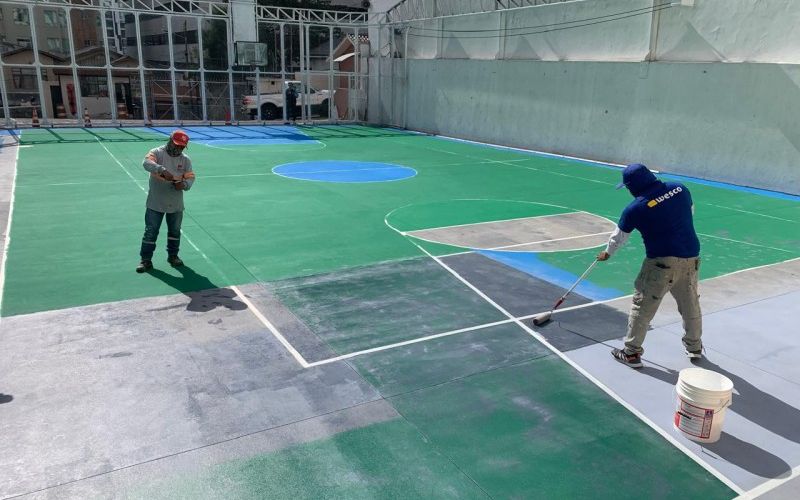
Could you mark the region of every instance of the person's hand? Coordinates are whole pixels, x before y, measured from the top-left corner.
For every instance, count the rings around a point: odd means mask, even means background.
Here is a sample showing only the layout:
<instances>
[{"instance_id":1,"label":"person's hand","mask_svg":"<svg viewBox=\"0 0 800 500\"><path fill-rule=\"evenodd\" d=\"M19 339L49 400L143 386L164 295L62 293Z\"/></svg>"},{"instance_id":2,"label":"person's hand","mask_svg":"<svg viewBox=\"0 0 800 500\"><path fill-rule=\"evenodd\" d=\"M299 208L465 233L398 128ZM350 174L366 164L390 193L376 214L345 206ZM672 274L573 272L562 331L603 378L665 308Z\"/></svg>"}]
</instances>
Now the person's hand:
<instances>
[{"instance_id":1,"label":"person's hand","mask_svg":"<svg viewBox=\"0 0 800 500\"><path fill-rule=\"evenodd\" d=\"M176 181L178 182L174 182L173 185L175 189L181 191L181 190L185 190L187 186L186 182L182 181Z\"/></svg>"},{"instance_id":2,"label":"person's hand","mask_svg":"<svg viewBox=\"0 0 800 500\"><path fill-rule=\"evenodd\" d=\"M604 251L599 252L596 258L599 261L605 261L609 259L610 255L607 251L603 250Z\"/></svg>"},{"instance_id":3,"label":"person's hand","mask_svg":"<svg viewBox=\"0 0 800 500\"><path fill-rule=\"evenodd\" d=\"M161 171L161 175L165 180L170 181L174 181L175 179L175 177L166 169L164 169L162 173Z\"/></svg>"}]
</instances>

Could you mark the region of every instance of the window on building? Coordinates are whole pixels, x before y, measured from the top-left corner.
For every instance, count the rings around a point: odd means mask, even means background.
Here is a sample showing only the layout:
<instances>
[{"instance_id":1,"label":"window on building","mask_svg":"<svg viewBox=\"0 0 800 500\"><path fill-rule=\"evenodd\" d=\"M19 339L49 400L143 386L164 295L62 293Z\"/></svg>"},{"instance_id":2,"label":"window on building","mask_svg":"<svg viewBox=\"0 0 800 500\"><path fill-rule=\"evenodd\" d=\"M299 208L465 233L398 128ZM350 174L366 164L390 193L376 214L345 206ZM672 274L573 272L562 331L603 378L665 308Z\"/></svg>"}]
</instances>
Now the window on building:
<instances>
[{"instance_id":1,"label":"window on building","mask_svg":"<svg viewBox=\"0 0 800 500\"><path fill-rule=\"evenodd\" d=\"M67 52L69 47L68 39L60 38L48 38L47 43L48 49L52 51Z\"/></svg>"},{"instance_id":2,"label":"window on building","mask_svg":"<svg viewBox=\"0 0 800 500\"><path fill-rule=\"evenodd\" d=\"M14 23L20 25L29 25L30 23L29 16L29 12L27 8L13 8L13 15Z\"/></svg>"},{"instance_id":3,"label":"window on building","mask_svg":"<svg viewBox=\"0 0 800 500\"><path fill-rule=\"evenodd\" d=\"M20 47L29 47L33 44L31 44L31 39L29 38L17 38L17 45Z\"/></svg>"},{"instance_id":4,"label":"window on building","mask_svg":"<svg viewBox=\"0 0 800 500\"><path fill-rule=\"evenodd\" d=\"M29 90L36 89L37 87L36 75L35 70L26 68L9 68L11 75L12 88L16 90Z\"/></svg>"},{"instance_id":5,"label":"window on building","mask_svg":"<svg viewBox=\"0 0 800 500\"><path fill-rule=\"evenodd\" d=\"M108 97L108 89L106 77L98 76L80 76L80 83L81 95L87 97Z\"/></svg>"},{"instance_id":6,"label":"window on building","mask_svg":"<svg viewBox=\"0 0 800 500\"><path fill-rule=\"evenodd\" d=\"M45 9L43 13L44 25L51 26L66 27L66 16L64 10Z\"/></svg>"}]
</instances>

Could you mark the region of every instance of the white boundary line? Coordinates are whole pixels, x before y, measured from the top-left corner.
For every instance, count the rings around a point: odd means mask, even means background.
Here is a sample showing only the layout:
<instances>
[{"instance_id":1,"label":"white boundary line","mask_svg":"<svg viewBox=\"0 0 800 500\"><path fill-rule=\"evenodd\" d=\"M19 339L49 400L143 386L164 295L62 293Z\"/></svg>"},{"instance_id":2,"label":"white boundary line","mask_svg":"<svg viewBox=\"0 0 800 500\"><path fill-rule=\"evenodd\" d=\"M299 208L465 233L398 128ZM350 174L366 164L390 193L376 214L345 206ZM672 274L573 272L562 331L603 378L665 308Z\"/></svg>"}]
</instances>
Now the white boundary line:
<instances>
[{"instance_id":1,"label":"white boundary line","mask_svg":"<svg viewBox=\"0 0 800 500\"><path fill-rule=\"evenodd\" d=\"M12 220L15 203L15 198L16 182L18 170L19 156L19 146L17 146L13 166L13 172L9 203L9 211L5 233L5 239L2 252L2 265L0 265L0 311L2 311L2 306L5 295L5 273L8 257L8 250L10 245Z\"/></svg>"},{"instance_id":2,"label":"white boundary line","mask_svg":"<svg viewBox=\"0 0 800 500\"><path fill-rule=\"evenodd\" d=\"M473 331L494 326L513 322L517 320L524 321L549 311L542 311L492 323L487 323L450 331L412 339L392 344L388 344L360 351L349 353L332 358L325 359L310 363L310 367L326 364L363 355L382 351L435 339L469 331ZM630 299L633 294L629 294L613 298L595 301L562 308L552 311L552 315L556 315L584 308ZM705 279L701 283L707 282L741 273L773 266L794 261L800 261L800 257L772 264L768 264L731 272L726 274ZM438 257L441 259L455 255L460 255L471 252L467 251Z\"/></svg>"},{"instance_id":3,"label":"white boundary line","mask_svg":"<svg viewBox=\"0 0 800 500\"><path fill-rule=\"evenodd\" d=\"M498 250L538 244L545 243L562 241L579 239L611 234L614 231L606 231L604 232L575 236L552 239L529 242L510 245L492 248L487 250Z\"/></svg>"},{"instance_id":4,"label":"white boundary line","mask_svg":"<svg viewBox=\"0 0 800 500\"><path fill-rule=\"evenodd\" d=\"M412 230L413 231L399 232L403 235L409 235L418 239L425 239L413 234L426 231L433 231L460 227L484 225L485 224L500 223L525 220L529 220L547 218L560 216L584 212L582 211L574 211L572 212L565 212L561 213L536 216L529 216L506 219L501 219L479 222L459 224ZM522 203L527 203L532 204L535 202L519 202ZM493 200L479 200L482 201L495 201ZM406 207L412 206L414 205L406 205ZM463 200L455 200L459 202Z\"/></svg>"},{"instance_id":5,"label":"white boundary line","mask_svg":"<svg viewBox=\"0 0 800 500\"><path fill-rule=\"evenodd\" d=\"M288 351L303 368L308 368L309 364L299 353L243 293L235 286L231 285L230 287L248 308L251 312L272 334ZM209 258L205 253L201 251L197 245L182 231L182 234L185 239L220 275L225 276L225 273L215 264ZM104 144L98 140L98 142L114 160L137 185L142 191L146 192L146 190L128 170Z\"/></svg>"},{"instance_id":6,"label":"white boundary line","mask_svg":"<svg viewBox=\"0 0 800 500\"><path fill-rule=\"evenodd\" d=\"M389 221L390 216L400 210L421 204L408 204L394 209L384 216L384 222L387 226L401 235L430 243L462 248L470 248L464 252L457 252L447 255L456 255L478 250L493 250L515 246L520 246L551 241L560 241L572 238L564 238L525 243L506 247L486 248L472 248L434 240L411 234L416 232L427 231L501 222L506 222L568 215L576 213L581 213L605 220L616 228L616 223L604 216L597 214L564 206L546 203L519 200L485 199L457 199L444 201L495 201L547 206L570 210L564 213L496 220L422 229L416 229L412 231L402 231L392 225ZM540 250L539 253L549 253L563 251L576 251L597 248L603 243L579 248ZM604 233L598 233L594 235L581 235L573 238L592 236Z\"/></svg>"},{"instance_id":7,"label":"white boundary line","mask_svg":"<svg viewBox=\"0 0 800 500\"><path fill-rule=\"evenodd\" d=\"M423 342L430 340L446 337L466 332L479 330L499 325L511 323L514 319L503 320L459 329L400 342L354 352L332 358L322 360L308 364L308 367L313 367L331 363L363 355L382 351Z\"/></svg>"},{"instance_id":8,"label":"white boundary line","mask_svg":"<svg viewBox=\"0 0 800 500\"><path fill-rule=\"evenodd\" d=\"M800 221L781 218L757 212L745 210L719 205L708 203L701 203L701 205L706 205L719 208L748 214L767 218L793 223L800 223Z\"/></svg>"},{"instance_id":9,"label":"white boundary line","mask_svg":"<svg viewBox=\"0 0 800 500\"><path fill-rule=\"evenodd\" d=\"M774 247L753 243L743 241L734 239L717 236L698 232L698 235L722 240L741 244L774 250L789 253L794 253L792 251L780 248Z\"/></svg>"},{"instance_id":10,"label":"white boundary line","mask_svg":"<svg viewBox=\"0 0 800 500\"><path fill-rule=\"evenodd\" d=\"M719 480L738 494L743 494L743 490L729 479L694 453L638 410L619 396L611 389L551 344L540 334L516 318L457 273L438 258L428 252L412 240L412 243L460 281L471 289L482 298L515 323L521 328L603 391L632 413L656 432Z\"/></svg>"},{"instance_id":11,"label":"white boundary line","mask_svg":"<svg viewBox=\"0 0 800 500\"><path fill-rule=\"evenodd\" d=\"M784 478L774 478L766 481L748 491L743 493L734 500L751 500L772 490L791 480L800 477L800 467L796 467L791 471L790 475Z\"/></svg>"},{"instance_id":12,"label":"white boundary line","mask_svg":"<svg viewBox=\"0 0 800 500\"><path fill-rule=\"evenodd\" d=\"M243 302L247 305L250 310L273 335L287 350L303 368L308 368L312 366L303 357L291 344L277 329L255 306L237 287L232 285L230 287Z\"/></svg>"}]
</instances>

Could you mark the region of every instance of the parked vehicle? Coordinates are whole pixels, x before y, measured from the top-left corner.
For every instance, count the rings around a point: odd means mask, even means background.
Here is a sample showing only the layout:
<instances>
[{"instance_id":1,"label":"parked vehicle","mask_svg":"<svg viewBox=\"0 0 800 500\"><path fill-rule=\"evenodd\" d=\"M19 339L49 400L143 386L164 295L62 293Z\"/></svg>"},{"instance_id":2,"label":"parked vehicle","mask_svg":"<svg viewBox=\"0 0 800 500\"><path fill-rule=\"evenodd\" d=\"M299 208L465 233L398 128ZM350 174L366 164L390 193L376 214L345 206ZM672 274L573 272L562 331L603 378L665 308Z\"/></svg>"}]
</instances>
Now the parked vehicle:
<instances>
[{"instance_id":1,"label":"parked vehicle","mask_svg":"<svg viewBox=\"0 0 800 500\"><path fill-rule=\"evenodd\" d=\"M306 97L308 98L312 113L323 117L327 117L331 91L325 90L318 90L310 86L306 86L306 93L300 93L301 81L286 81L284 87L284 92L280 93L261 93L260 97L255 95L248 95L243 97L241 108L242 113L250 116L251 120L258 118L258 107L260 104L261 116L261 120L274 120L283 118L283 111L285 96L285 89L287 85L293 84L298 92L296 115L300 116L300 106L304 105Z\"/></svg>"}]
</instances>

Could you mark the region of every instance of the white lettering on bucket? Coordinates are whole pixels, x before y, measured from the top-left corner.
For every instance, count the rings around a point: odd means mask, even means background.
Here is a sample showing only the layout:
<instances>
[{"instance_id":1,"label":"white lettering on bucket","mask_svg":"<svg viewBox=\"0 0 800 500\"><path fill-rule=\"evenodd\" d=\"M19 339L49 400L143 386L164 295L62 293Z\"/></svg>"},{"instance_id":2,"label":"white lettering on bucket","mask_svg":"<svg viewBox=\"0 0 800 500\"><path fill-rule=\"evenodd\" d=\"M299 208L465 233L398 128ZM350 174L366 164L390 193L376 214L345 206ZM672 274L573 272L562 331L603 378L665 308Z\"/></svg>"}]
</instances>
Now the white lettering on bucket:
<instances>
[{"instance_id":1,"label":"white lettering on bucket","mask_svg":"<svg viewBox=\"0 0 800 500\"><path fill-rule=\"evenodd\" d=\"M733 384L727 377L712 371L699 368L689 368L681 370L676 387L677 399L674 417L674 426L688 438L695 441L706 443L716 442L720 437L726 409L731 403Z\"/></svg>"}]
</instances>

